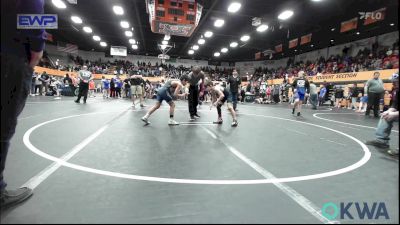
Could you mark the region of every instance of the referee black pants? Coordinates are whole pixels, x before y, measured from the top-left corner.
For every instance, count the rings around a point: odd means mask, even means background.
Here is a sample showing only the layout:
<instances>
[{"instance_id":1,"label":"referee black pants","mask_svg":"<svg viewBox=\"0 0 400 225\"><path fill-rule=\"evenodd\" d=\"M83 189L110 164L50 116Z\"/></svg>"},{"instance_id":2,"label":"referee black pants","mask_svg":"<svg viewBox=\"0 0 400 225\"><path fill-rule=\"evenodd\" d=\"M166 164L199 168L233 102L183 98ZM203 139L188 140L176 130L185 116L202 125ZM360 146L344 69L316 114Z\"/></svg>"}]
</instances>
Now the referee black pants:
<instances>
[{"instance_id":1,"label":"referee black pants","mask_svg":"<svg viewBox=\"0 0 400 225\"><path fill-rule=\"evenodd\" d=\"M188 102L190 116L195 116L193 115L197 114L197 108L199 101L199 91L198 86L196 86L190 85L189 89Z\"/></svg>"},{"instance_id":2,"label":"referee black pants","mask_svg":"<svg viewBox=\"0 0 400 225\"><path fill-rule=\"evenodd\" d=\"M84 102L86 102L88 93L89 85L90 84L86 83L81 82L79 85L79 94L77 99L78 103L83 95L84 98Z\"/></svg>"}]
</instances>

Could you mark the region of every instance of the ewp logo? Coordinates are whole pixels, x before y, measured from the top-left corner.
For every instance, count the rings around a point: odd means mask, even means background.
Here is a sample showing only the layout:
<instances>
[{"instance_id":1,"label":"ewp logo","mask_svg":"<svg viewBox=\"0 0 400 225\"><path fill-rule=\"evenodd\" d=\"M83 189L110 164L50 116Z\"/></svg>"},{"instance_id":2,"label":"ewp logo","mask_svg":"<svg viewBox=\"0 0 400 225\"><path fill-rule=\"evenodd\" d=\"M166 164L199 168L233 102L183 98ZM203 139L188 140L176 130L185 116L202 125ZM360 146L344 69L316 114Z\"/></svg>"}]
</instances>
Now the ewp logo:
<instances>
[{"instance_id":1,"label":"ewp logo","mask_svg":"<svg viewBox=\"0 0 400 225\"><path fill-rule=\"evenodd\" d=\"M374 202L370 208L366 202L361 203L355 202L354 205L359 219L363 219L367 216L367 219L379 219L382 217L385 219L390 219L384 202ZM351 213L351 207L353 206L353 202L346 203L340 202L340 208L334 202L329 202L324 204L321 210L323 216L330 220L336 219L340 214L340 219L354 219L353 215L355 215Z\"/></svg>"},{"instance_id":2,"label":"ewp logo","mask_svg":"<svg viewBox=\"0 0 400 225\"><path fill-rule=\"evenodd\" d=\"M370 18L374 20L381 20L383 16L382 13L383 12L360 12L358 13L362 16L360 16L360 19L366 19Z\"/></svg>"},{"instance_id":3,"label":"ewp logo","mask_svg":"<svg viewBox=\"0 0 400 225\"><path fill-rule=\"evenodd\" d=\"M17 17L17 29L58 29L58 19L57 14L18 14Z\"/></svg>"}]
</instances>

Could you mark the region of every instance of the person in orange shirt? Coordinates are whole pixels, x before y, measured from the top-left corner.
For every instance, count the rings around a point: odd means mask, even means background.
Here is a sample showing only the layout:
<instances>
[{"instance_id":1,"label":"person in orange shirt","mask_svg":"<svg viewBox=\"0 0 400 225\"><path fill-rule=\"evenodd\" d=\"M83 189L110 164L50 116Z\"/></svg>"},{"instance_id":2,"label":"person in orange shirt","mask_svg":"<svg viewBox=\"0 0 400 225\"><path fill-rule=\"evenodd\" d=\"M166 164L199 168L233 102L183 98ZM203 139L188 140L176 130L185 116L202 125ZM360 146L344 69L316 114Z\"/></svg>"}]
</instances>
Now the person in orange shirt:
<instances>
[{"instance_id":1,"label":"person in orange shirt","mask_svg":"<svg viewBox=\"0 0 400 225\"><path fill-rule=\"evenodd\" d=\"M89 97L96 97L94 94L95 87L95 83L94 80L90 80L89 83Z\"/></svg>"},{"instance_id":2,"label":"person in orange shirt","mask_svg":"<svg viewBox=\"0 0 400 225\"><path fill-rule=\"evenodd\" d=\"M78 84L77 79L75 76L70 76L70 77L72 80L72 85L70 86L74 95L75 95L75 91L77 87Z\"/></svg>"}]
</instances>

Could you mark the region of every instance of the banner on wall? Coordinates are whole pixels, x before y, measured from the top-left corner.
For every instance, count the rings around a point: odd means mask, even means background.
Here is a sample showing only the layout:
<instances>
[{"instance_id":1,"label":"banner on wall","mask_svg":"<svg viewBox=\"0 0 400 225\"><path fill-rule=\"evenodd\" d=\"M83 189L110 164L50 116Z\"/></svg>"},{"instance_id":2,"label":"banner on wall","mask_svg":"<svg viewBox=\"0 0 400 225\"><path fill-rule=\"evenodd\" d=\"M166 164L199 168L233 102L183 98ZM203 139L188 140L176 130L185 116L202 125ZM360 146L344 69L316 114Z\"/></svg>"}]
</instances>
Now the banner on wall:
<instances>
[{"instance_id":1,"label":"banner on wall","mask_svg":"<svg viewBox=\"0 0 400 225\"><path fill-rule=\"evenodd\" d=\"M282 52L283 48L283 45L281 44L276 46L275 47L275 52L277 53Z\"/></svg>"},{"instance_id":2,"label":"banner on wall","mask_svg":"<svg viewBox=\"0 0 400 225\"><path fill-rule=\"evenodd\" d=\"M311 33L306 35L305 35L301 37L300 45L306 44L311 42L312 33L311 35Z\"/></svg>"},{"instance_id":3,"label":"banner on wall","mask_svg":"<svg viewBox=\"0 0 400 225\"><path fill-rule=\"evenodd\" d=\"M325 82L330 83L351 82L363 82L372 79L373 75L375 71L365 71L361 72L347 73L329 74L314 76L309 76L306 78L310 81L312 81L315 83L321 83ZM381 80L387 80L391 78L393 73L397 72L397 69L390 69L386 70L379 70ZM283 79L275 79L270 81L274 83L275 84L281 84L283 81Z\"/></svg>"},{"instance_id":4,"label":"banner on wall","mask_svg":"<svg viewBox=\"0 0 400 225\"><path fill-rule=\"evenodd\" d=\"M343 33L341 32L346 32L357 28L358 22L358 18L356 17L354 18L353 18L347 21L345 21L341 23L341 27L340 32Z\"/></svg>"},{"instance_id":5,"label":"banner on wall","mask_svg":"<svg viewBox=\"0 0 400 225\"><path fill-rule=\"evenodd\" d=\"M298 44L298 38L294 39L289 41L289 49L292 48L296 47Z\"/></svg>"},{"instance_id":6,"label":"banner on wall","mask_svg":"<svg viewBox=\"0 0 400 225\"><path fill-rule=\"evenodd\" d=\"M381 8L367 15L365 15L364 25L368 25L376 22L384 20L386 11L386 8Z\"/></svg>"},{"instance_id":7,"label":"banner on wall","mask_svg":"<svg viewBox=\"0 0 400 225\"><path fill-rule=\"evenodd\" d=\"M334 74L329 74L325 75L313 76L308 77L309 81L320 82L325 82L323 81L330 82L336 82L357 81L366 81L373 78L373 74L377 71L365 71L361 72L342 73ZM387 70L377 70L380 74L380 78L383 80L390 79L393 73L394 73L398 70L395 69L391 69Z\"/></svg>"}]
</instances>

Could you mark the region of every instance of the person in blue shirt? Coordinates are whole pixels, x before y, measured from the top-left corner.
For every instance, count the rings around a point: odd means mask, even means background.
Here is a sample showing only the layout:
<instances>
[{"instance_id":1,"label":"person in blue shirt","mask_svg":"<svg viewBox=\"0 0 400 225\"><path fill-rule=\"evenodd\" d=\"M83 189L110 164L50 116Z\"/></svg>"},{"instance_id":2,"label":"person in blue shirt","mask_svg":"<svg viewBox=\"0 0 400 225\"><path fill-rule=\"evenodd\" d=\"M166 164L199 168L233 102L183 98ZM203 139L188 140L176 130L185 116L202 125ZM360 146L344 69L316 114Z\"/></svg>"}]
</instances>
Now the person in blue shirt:
<instances>
[{"instance_id":1,"label":"person in blue shirt","mask_svg":"<svg viewBox=\"0 0 400 225\"><path fill-rule=\"evenodd\" d=\"M321 84L319 96L319 101L318 105L321 106L325 101L325 96L327 92L327 91L326 87L322 84Z\"/></svg>"},{"instance_id":2,"label":"person in blue shirt","mask_svg":"<svg viewBox=\"0 0 400 225\"><path fill-rule=\"evenodd\" d=\"M110 81L103 76L101 82L102 82L103 94L103 98L109 98L110 94Z\"/></svg>"},{"instance_id":3,"label":"person in blue shirt","mask_svg":"<svg viewBox=\"0 0 400 225\"><path fill-rule=\"evenodd\" d=\"M20 115L24 108L32 80L33 69L39 62L43 55L43 51L45 47L46 34L44 29L17 29L17 14L44 14L44 0L17 0L9 1L3 0L1 3L1 102L1 142L0 165L0 204L1 210L22 202L32 195L32 189L25 187L21 187L14 190L5 189L7 185L3 176L10 142L15 132L19 115Z\"/></svg>"},{"instance_id":4,"label":"person in blue shirt","mask_svg":"<svg viewBox=\"0 0 400 225\"><path fill-rule=\"evenodd\" d=\"M301 114L301 107L305 98L306 93L308 96L310 89L308 80L305 78L304 77L305 72L303 71L299 71L298 74L298 78L295 79L292 85L295 94L296 93L297 94L297 98L296 99L292 110L292 114L296 114L295 113L297 107L298 113L297 111L297 116L300 116Z\"/></svg>"}]
</instances>

